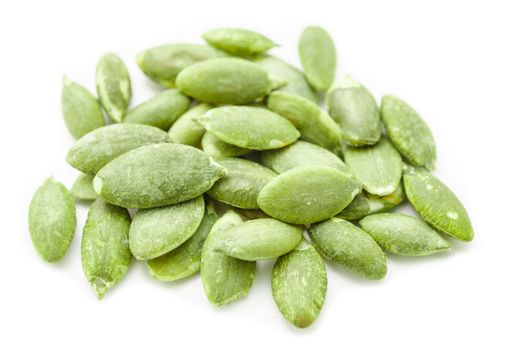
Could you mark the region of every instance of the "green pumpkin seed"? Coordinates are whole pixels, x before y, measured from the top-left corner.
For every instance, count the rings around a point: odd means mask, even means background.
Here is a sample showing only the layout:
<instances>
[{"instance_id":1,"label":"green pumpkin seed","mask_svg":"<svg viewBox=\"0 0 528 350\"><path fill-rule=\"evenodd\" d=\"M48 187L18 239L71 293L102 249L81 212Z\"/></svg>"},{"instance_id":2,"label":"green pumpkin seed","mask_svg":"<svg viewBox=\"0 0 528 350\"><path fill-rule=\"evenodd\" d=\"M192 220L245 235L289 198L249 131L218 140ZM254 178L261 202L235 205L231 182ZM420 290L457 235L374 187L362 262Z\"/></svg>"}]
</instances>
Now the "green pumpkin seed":
<instances>
[{"instance_id":1,"label":"green pumpkin seed","mask_svg":"<svg viewBox=\"0 0 528 350\"><path fill-rule=\"evenodd\" d=\"M217 246L223 242L223 237L226 231L233 227L240 225L243 221L241 217L232 210L228 210L213 226L208 236L205 241L202 252L200 273L205 293L210 303L216 306L221 306L242 298L246 296L252 285L254 279L256 266L256 262L245 261L230 257L220 252L216 251Z\"/></svg>"},{"instance_id":2,"label":"green pumpkin seed","mask_svg":"<svg viewBox=\"0 0 528 350\"><path fill-rule=\"evenodd\" d=\"M332 39L326 30L320 27L314 26L308 26L302 33L299 41L298 48L300 58L307 79L314 89L318 91L323 91L328 89L331 85L334 78L336 66L336 50Z\"/></svg>"},{"instance_id":3,"label":"green pumpkin seed","mask_svg":"<svg viewBox=\"0 0 528 350\"><path fill-rule=\"evenodd\" d=\"M237 158L226 158L217 162L227 170L227 175L215 183L211 189L206 193L216 200L230 205L235 207L249 209L258 209L257 198L262 188L268 183L276 177L275 173L267 168L257 163L248 160Z\"/></svg>"},{"instance_id":4,"label":"green pumpkin seed","mask_svg":"<svg viewBox=\"0 0 528 350\"><path fill-rule=\"evenodd\" d=\"M40 256L47 262L56 262L62 259L70 247L71 243L76 227L76 213L73 199L66 187L52 178L48 178L37 190L32 199L29 207L28 222L31 239L35 249Z\"/></svg>"},{"instance_id":5,"label":"green pumpkin seed","mask_svg":"<svg viewBox=\"0 0 528 350\"><path fill-rule=\"evenodd\" d=\"M264 96L268 93L270 83L266 71L255 64L245 60L237 58L216 58L194 64L186 68L178 74L177 81L178 88L185 94L203 102L218 104L246 104Z\"/></svg>"},{"instance_id":6,"label":"green pumpkin seed","mask_svg":"<svg viewBox=\"0 0 528 350\"><path fill-rule=\"evenodd\" d=\"M273 150L262 152L262 161L263 165L280 174L296 167L316 165L333 167L344 172L348 173L349 169L345 163L337 156L333 153L323 148L308 142L298 141L296 143L277 150Z\"/></svg>"},{"instance_id":7,"label":"green pumpkin seed","mask_svg":"<svg viewBox=\"0 0 528 350\"><path fill-rule=\"evenodd\" d=\"M381 108L381 116L389 137L392 143L396 148L412 165L419 166L423 166L430 170L434 169L436 158L436 148L432 133L425 122L415 110L404 101L393 96L386 95L382 97Z\"/></svg>"},{"instance_id":8,"label":"green pumpkin seed","mask_svg":"<svg viewBox=\"0 0 528 350\"><path fill-rule=\"evenodd\" d=\"M196 119L205 129L224 142L243 148L257 150L263 150L280 148L292 143L298 139L300 135L293 125L286 119L266 109L260 107L244 106L223 106L225 107L214 108Z\"/></svg>"},{"instance_id":9,"label":"green pumpkin seed","mask_svg":"<svg viewBox=\"0 0 528 350\"><path fill-rule=\"evenodd\" d=\"M97 65L96 78L96 86L100 101L103 107L112 120L118 122L122 121L131 99L131 84L127 68L119 57L114 54L105 54L99 61Z\"/></svg>"},{"instance_id":10,"label":"green pumpkin seed","mask_svg":"<svg viewBox=\"0 0 528 350\"><path fill-rule=\"evenodd\" d=\"M395 192L386 196L379 196L364 192L359 193L347 207L336 216L348 220L358 220L368 215L387 211L393 208L402 202L405 197L403 187L400 183Z\"/></svg>"},{"instance_id":11,"label":"green pumpkin seed","mask_svg":"<svg viewBox=\"0 0 528 350\"><path fill-rule=\"evenodd\" d=\"M168 253L154 259L148 261L148 268L151 275L155 278L161 281L175 281L192 275L200 270L200 261L204 242L217 219L217 215L213 204L211 201L205 208L205 213L200 225L194 234L186 241L181 245Z\"/></svg>"},{"instance_id":12,"label":"green pumpkin seed","mask_svg":"<svg viewBox=\"0 0 528 350\"><path fill-rule=\"evenodd\" d=\"M153 126L167 131L173 124L190 106L190 100L176 89L171 89L162 92L127 112L123 121L123 122L128 123L144 124Z\"/></svg>"},{"instance_id":13,"label":"green pumpkin seed","mask_svg":"<svg viewBox=\"0 0 528 350\"><path fill-rule=\"evenodd\" d=\"M309 224L327 219L342 211L360 191L360 185L349 176L334 168L322 166L308 166L292 169L279 175L265 186L261 191L258 197L258 203L261 209L269 215L282 221L294 224Z\"/></svg>"},{"instance_id":14,"label":"green pumpkin seed","mask_svg":"<svg viewBox=\"0 0 528 350\"><path fill-rule=\"evenodd\" d=\"M262 53L276 46L278 46L268 38L256 32L248 30L236 28L222 28L220 29L216 29L206 32L203 36L206 41L211 45L217 48L232 54L240 56L244 56Z\"/></svg>"},{"instance_id":15,"label":"green pumpkin seed","mask_svg":"<svg viewBox=\"0 0 528 350\"><path fill-rule=\"evenodd\" d=\"M396 254L407 256L420 256L429 255L450 250L450 244L435 231L425 223L418 219L404 214L390 214L376 214L365 217L359 222L362 229L369 233L383 250Z\"/></svg>"},{"instance_id":16,"label":"green pumpkin seed","mask_svg":"<svg viewBox=\"0 0 528 350\"><path fill-rule=\"evenodd\" d=\"M304 328L310 326L318 316L324 303L327 287L327 277L325 267L321 258L315 249L303 240L299 246L287 254L277 259L272 272L272 294L275 302L283 316L290 322L297 327Z\"/></svg>"},{"instance_id":17,"label":"green pumpkin seed","mask_svg":"<svg viewBox=\"0 0 528 350\"><path fill-rule=\"evenodd\" d=\"M140 209L133 218L129 236L131 253L139 260L146 260L153 259L171 251L181 245L195 233L199 226L204 216L204 201L202 195L188 201L163 207L148 209Z\"/></svg>"},{"instance_id":18,"label":"green pumpkin seed","mask_svg":"<svg viewBox=\"0 0 528 350\"><path fill-rule=\"evenodd\" d=\"M299 227L287 224L271 218L265 218L247 221L228 230L222 236L223 241L218 243L215 249L227 255L241 260L252 261L275 258L285 254L293 249L301 242L303 235L303 230Z\"/></svg>"},{"instance_id":19,"label":"green pumpkin seed","mask_svg":"<svg viewBox=\"0 0 528 350\"><path fill-rule=\"evenodd\" d=\"M76 142L69 150L66 159L69 164L80 171L94 176L101 168L114 159L123 154L133 149L151 144L172 142L167 133L157 128L151 126L135 124L114 124L97 129L87 134Z\"/></svg>"},{"instance_id":20,"label":"green pumpkin seed","mask_svg":"<svg viewBox=\"0 0 528 350\"><path fill-rule=\"evenodd\" d=\"M371 145L376 143L380 139L381 133L381 120L380 115L376 101L369 91L365 87L346 76L343 80L333 85L326 97L326 103L328 107L329 114L333 117L340 126L342 130L343 139L348 143L354 146Z\"/></svg>"},{"instance_id":21,"label":"green pumpkin seed","mask_svg":"<svg viewBox=\"0 0 528 350\"><path fill-rule=\"evenodd\" d=\"M449 188L425 169L414 168L405 166L403 179L406 194L411 204L422 218L436 229L446 234L463 241L472 241L474 234L473 229L468 215L463 205Z\"/></svg>"},{"instance_id":22,"label":"green pumpkin seed","mask_svg":"<svg viewBox=\"0 0 528 350\"><path fill-rule=\"evenodd\" d=\"M383 252L371 236L366 232L347 221L339 218L332 218L312 226L308 231L313 244L318 251L325 257L341 265L351 271L364 278L377 280L385 277L387 271L386 258Z\"/></svg>"},{"instance_id":23,"label":"green pumpkin seed","mask_svg":"<svg viewBox=\"0 0 528 350\"><path fill-rule=\"evenodd\" d=\"M118 282L126 273L130 264L132 256L129 247L128 236L130 224L129 212L125 209L111 205L99 198L91 205L83 231L83 235L81 245L81 254L83 270L86 277L93 288L98 298L102 299L108 290Z\"/></svg>"},{"instance_id":24,"label":"green pumpkin seed","mask_svg":"<svg viewBox=\"0 0 528 350\"><path fill-rule=\"evenodd\" d=\"M98 101L94 95L82 86L72 81L68 77L64 77L61 102L63 115L65 123L71 135L77 139L91 131L101 127L105 125L104 117Z\"/></svg>"},{"instance_id":25,"label":"green pumpkin seed","mask_svg":"<svg viewBox=\"0 0 528 350\"><path fill-rule=\"evenodd\" d=\"M203 103L198 105L197 105L189 110L176 120L169 130L168 133L172 140L176 143L184 144L196 147L199 147L203 136L205 132L205 128L197 122L194 119L202 115L212 108L210 105Z\"/></svg>"},{"instance_id":26,"label":"green pumpkin seed","mask_svg":"<svg viewBox=\"0 0 528 350\"><path fill-rule=\"evenodd\" d=\"M320 146L338 154L341 154L341 130L334 120L324 111L317 105L311 101L299 96L286 92L282 92L278 91L271 94L268 99L268 108L286 118L301 131L301 139Z\"/></svg>"},{"instance_id":27,"label":"green pumpkin seed","mask_svg":"<svg viewBox=\"0 0 528 350\"><path fill-rule=\"evenodd\" d=\"M97 194L93 188L93 176L81 173L75 181L70 190L73 197L78 200L87 201L92 201L97 198Z\"/></svg>"},{"instance_id":28,"label":"green pumpkin seed","mask_svg":"<svg viewBox=\"0 0 528 350\"><path fill-rule=\"evenodd\" d=\"M147 208L158 207L182 202L198 196L206 191L220 178L226 175L226 170L215 162L203 152L191 146L176 144L156 144L142 147L131 151L115 159L100 170L94 179L94 189L100 196L108 202L122 207L133 208Z\"/></svg>"},{"instance_id":29,"label":"green pumpkin seed","mask_svg":"<svg viewBox=\"0 0 528 350\"><path fill-rule=\"evenodd\" d=\"M365 190L370 193L380 196L385 196L395 192L401 180L402 172L402 161L400 155L387 139L383 138L380 142L373 146L358 148L348 147L345 152L345 161L348 166L353 177L360 182Z\"/></svg>"},{"instance_id":30,"label":"green pumpkin seed","mask_svg":"<svg viewBox=\"0 0 528 350\"><path fill-rule=\"evenodd\" d=\"M201 141L201 146L204 152L210 156L215 159L220 159L239 156L247 154L251 152L251 150L233 145L220 140L210 132L205 132Z\"/></svg>"}]
</instances>

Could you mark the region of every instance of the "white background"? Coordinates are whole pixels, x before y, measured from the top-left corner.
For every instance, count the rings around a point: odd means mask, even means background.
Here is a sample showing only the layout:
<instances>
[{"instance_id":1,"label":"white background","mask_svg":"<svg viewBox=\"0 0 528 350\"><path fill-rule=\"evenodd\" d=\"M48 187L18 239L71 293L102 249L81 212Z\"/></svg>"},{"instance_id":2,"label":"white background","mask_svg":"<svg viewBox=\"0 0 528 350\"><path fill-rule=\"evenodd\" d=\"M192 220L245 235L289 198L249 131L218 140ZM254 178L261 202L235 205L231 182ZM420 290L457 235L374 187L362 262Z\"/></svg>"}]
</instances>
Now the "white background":
<instances>
[{"instance_id":1,"label":"white background","mask_svg":"<svg viewBox=\"0 0 528 350\"><path fill-rule=\"evenodd\" d=\"M135 349L242 348L269 349L296 346L316 350L329 347L359 349L378 348L408 349L483 348L526 349L527 305L527 188L528 10L522 1L438 1L239 1L215 0L117 2L93 1L2 1L0 7L1 222L0 227L0 349L99 349L120 348ZM348 73L368 87L378 99L385 93L397 94L411 103L428 122L436 139L439 154L436 174L456 192L472 217L476 235L472 244L455 243L451 253L425 258L389 257L389 273L383 281L363 281L328 263L328 294L321 316L310 329L298 330L288 324L276 309L270 293L270 262L259 263L255 285L246 299L217 310L208 304L198 276L176 283L162 283L150 278L144 264L135 263L125 278L99 302L83 276L80 259L80 238L87 207L78 210L78 229L70 251L62 262L55 265L43 263L32 248L27 228L27 207L34 191L49 174L70 186L77 174L63 159L72 141L62 121L60 106L61 77L64 73L94 91L94 69L99 56L112 50L122 57L130 69L134 93L133 106L154 94L157 88L145 78L135 64L135 54L145 48L169 42L201 42L200 34L209 29L224 26L239 26L258 30L283 45L272 53L298 64L296 45L300 32L308 24L322 24L332 34L338 50L339 76Z\"/></svg>"}]
</instances>

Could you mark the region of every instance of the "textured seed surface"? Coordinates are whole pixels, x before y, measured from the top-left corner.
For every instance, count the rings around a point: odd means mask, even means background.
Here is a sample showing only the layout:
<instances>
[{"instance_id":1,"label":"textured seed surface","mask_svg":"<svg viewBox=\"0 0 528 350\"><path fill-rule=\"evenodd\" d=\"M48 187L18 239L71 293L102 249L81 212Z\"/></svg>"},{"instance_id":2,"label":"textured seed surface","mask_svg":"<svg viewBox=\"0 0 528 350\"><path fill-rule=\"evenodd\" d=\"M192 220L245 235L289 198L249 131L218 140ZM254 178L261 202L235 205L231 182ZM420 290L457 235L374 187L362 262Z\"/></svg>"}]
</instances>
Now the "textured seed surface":
<instances>
[{"instance_id":1,"label":"textured seed surface","mask_svg":"<svg viewBox=\"0 0 528 350\"><path fill-rule=\"evenodd\" d=\"M267 168L257 163L248 160L237 158L226 158L217 162L227 170L227 175L216 182L213 186L206 194L217 200L235 207L249 209L258 209L257 197L264 186L276 177L275 173Z\"/></svg>"},{"instance_id":2,"label":"textured seed surface","mask_svg":"<svg viewBox=\"0 0 528 350\"><path fill-rule=\"evenodd\" d=\"M321 147L311 143L303 141L297 141L296 143L280 149L261 152L262 164L279 174L297 167L308 166L317 166L315 165L332 167L347 173L349 172L348 166L337 156L333 153Z\"/></svg>"},{"instance_id":3,"label":"textured seed surface","mask_svg":"<svg viewBox=\"0 0 528 350\"><path fill-rule=\"evenodd\" d=\"M73 199L66 187L52 178L48 178L37 190L32 199L29 207L28 222L31 239L38 254L47 262L55 262L62 259L70 246L76 227L76 213Z\"/></svg>"},{"instance_id":4,"label":"textured seed surface","mask_svg":"<svg viewBox=\"0 0 528 350\"><path fill-rule=\"evenodd\" d=\"M97 65L96 76L96 86L100 101L103 107L112 120L117 122L121 122L125 114L131 99L131 84L127 68L118 56L114 54L105 54L99 61Z\"/></svg>"},{"instance_id":5,"label":"textured seed surface","mask_svg":"<svg viewBox=\"0 0 528 350\"><path fill-rule=\"evenodd\" d=\"M414 109L405 102L397 97L387 95L382 97L381 108L381 116L389 137L392 143L398 150L412 165L423 166L430 170L434 169L436 158L436 148L432 133L426 123Z\"/></svg>"},{"instance_id":6,"label":"textured seed surface","mask_svg":"<svg viewBox=\"0 0 528 350\"><path fill-rule=\"evenodd\" d=\"M101 168L114 159L123 154L133 149L150 144L163 143L169 143L171 140L167 133L157 128L151 126L136 124L114 124L97 129L87 134L76 142L69 150L67 156L67 161L70 165L84 173L95 175Z\"/></svg>"},{"instance_id":7,"label":"textured seed surface","mask_svg":"<svg viewBox=\"0 0 528 350\"><path fill-rule=\"evenodd\" d=\"M126 123L144 124L154 126L167 131L173 124L190 106L190 102L189 98L185 96L175 89L170 89L160 93L127 112L123 121Z\"/></svg>"},{"instance_id":8,"label":"textured seed surface","mask_svg":"<svg viewBox=\"0 0 528 350\"><path fill-rule=\"evenodd\" d=\"M171 251L181 245L195 233L199 226L204 216L204 203L203 196L199 196L195 198L184 202L163 207L138 210L131 223L129 236L131 253L139 260L146 260L153 259Z\"/></svg>"},{"instance_id":9,"label":"textured seed surface","mask_svg":"<svg viewBox=\"0 0 528 350\"><path fill-rule=\"evenodd\" d=\"M62 106L62 111L65 123L69 131L74 138L79 138L89 132L105 125L104 117L98 101L94 95L82 86L72 81L68 78L64 76L61 102Z\"/></svg>"},{"instance_id":10,"label":"textured seed surface","mask_svg":"<svg viewBox=\"0 0 528 350\"><path fill-rule=\"evenodd\" d=\"M72 186L70 191L73 197L78 200L88 201L92 201L97 198L97 194L93 188L93 176L81 173L77 178Z\"/></svg>"},{"instance_id":11,"label":"textured seed surface","mask_svg":"<svg viewBox=\"0 0 528 350\"><path fill-rule=\"evenodd\" d=\"M347 76L341 81L333 85L326 97L326 102L329 113L340 126L342 131L343 139L348 143L355 146L370 145L375 144L380 139L381 133L381 119L376 100L374 98L367 89Z\"/></svg>"},{"instance_id":12,"label":"textured seed surface","mask_svg":"<svg viewBox=\"0 0 528 350\"><path fill-rule=\"evenodd\" d=\"M205 293L210 303L216 306L221 306L242 298L246 296L252 285L255 276L256 262L246 261L230 257L216 250L219 244L223 241L223 237L226 231L233 227L240 225L243 221L241 217L232 210L228 210L213 226L209 234L204 243L201 260L201 278Z\"/></svg>"},{"instance_id":13,"label":"textured seed surface","mask_svg":"<svg viewBox=\"0 0 528 350\"><path fill-rule=\"evenodd\" d=\"M383 138L380 142L373 146L358 148L348 147L345 152L345 161L348 166L353 177L360 182L365 190L370 193L380 196L388 195L395 192L401 180L402 172L402 161L400 155L387 139Z\"/></svg>"},{"instance_id":14,"label":"textured seed surface","mask_svg":"<svg viewBox=\"0 0 528 350\"><path fill-rule=\"evenodd\" d=\"M142 147L131 151L119 157L108 164L99 171L94 179L94 188L99 195L110 203L128 208L149 208L163 206L182 202L198 196L206 191L220 178L226 175L226 170L215 162L203 152L191 146L176 144L159 144Z\"/></svg>"},{"instance_id":15,"label":"textured seed surface","mask_svg":"<svg viewBox=\"0 0 528 350\"><path fill-rule=\"evenodd\" d=\"M272 294L276 304L282 314L286 319L297 327L304 328L310 326L318 316L323 305L325 298L327 287L327 277L325 267L321 258L315 249L307 243L303 241L299 246L287 254L277 259L272 272Z\"/></svg>"},{"instance_id":16,"label":"textured seed surface","mask_svg":"<svg viewBox=\"0 0 528 350\"><path fill-rule=\"evenodd\" d=\"M186 68L178 74L177 81L178 88L185 94L203 102L218 104L244 104L252 102L268 93L269 81L266 71L255 64L245 60L237 58L218 58L197 63Z\"/></svg>"},{"instance_id":17,"label":"textured seed surface","mask_svg":"<svg viewBox=\"0 0 528 350\"><path fill-rule=\"evenodd\" d=\"M376 214L365 217L360 221L360 225L366 232L370 234L382 249L389 252L401 255L412 256L418 256L429 255L449 250L450 244L434 230L425 223L418 219L404 214L388 213L383 214Z\"/></svg>"},{"instance_id":18,"label":"textured seed surface","mask_svg":"<svg viewBox=\"0 0 528 350\"><path fill-rule=\"evenodd\" d=\"M403 175L405 192L409 201L423 219L439 231L463 241L472 241L474 234L473 229L468 215L463 205L449 188L425 169L406 167Z\"/></svg>"},{"instance_id":19,"label":"textured seed surface","mask_svg":"<svg viewBox=\"0 0 528 350\"><path fill-rule=\"evenodd\" d=\"M309 26L302 33L299 41L298 48L300 58L306 77L315 90L320 91L327 90L331 85L334 78L336 66L336 50L332 39L325 29L315 26Z\"/></svg>"},{"instance_id":20,"label":"textured seed surface","mask_svg":"<svg viewBox=\"0 0 528 350\"><path fill-rule=\"evenodd\" d=\"M318 251L324 256L362 277L375 280L383 278L387 273L386 258L381 249L370 235L361 229L349 222L339 218L332 218L312 226L308 231L313 244Z\"/></svg>"},{"instance_id":21,"label":"textured seed surface","mask_svg":"<svg viewBox=\"0 0 528 350\"><path fill-rule=\"evenodd\" d=\"M179 117L169 129L168 133L173 142L198 147L200 144L203 136L205 132L205 128L197 122L194 119L202 115L210 109L212 108L210 105L203 103L192 108Z\"/></svg>"},{"instance_id":22,"label":"textured seed surface","mask_svg":"<svg viewBox=\"0 0 528 350\"><path fill-rule=\"evenodd\" d=\"M93 288L98 298L101 299L111 287L115 285L127 272L132 256L129 247L128 236L130 224L130 219L128 211L126 209L114 206L105 202L99 198L91 205L85 225L83 229L83 234L81 246L81 254L83 270L88 281Z\"/></svg>"},{"instance_id":23,"label":"textured seed surface","mask_svg":"<svg viewBox=\"0 0 528 350\"><path fill-rule=\"evenodd\" d=\"M281 148L296 141L300 135L293 125L285 118L264 108L249 106L223 106L225 107L214 108L196 119L205 129L224 142L243 148L257 150L263 150Z\"/></svg>"},{"instance_id":24,"label":"textured seed surface","mask_svg":"<svg viewBox=\"0 0 528 350\"><path fill-rule=\"evenodd\" d=\"M218 48L235 55L240 55L245 56L264 52L278 45L263 35L253 31L237 28L221 28L206 32L203 36L206 41L211 45Z\"/></svg>"},{"instance_id":25,"label":"textured seed surface","mask_svg":"<svg viewBox=\"0 0 528 350\"><path fill-rule=\"evenodd\" d=\"M405 197L403 187L400 183L395 192L386 196L381 196L373 195L364 191L355 196L351 203L336 216L348 220L358 220L368 215L387 211L393 208L402 202Z\"/></svg>"},{"instance_id":26,"label":"textured seed surface","mask_svg":"<svg viewBox=\"0 0 528 350\"><path fill-rule=\"evenodd\" d=\"M309 224L327 219L342 211L360 191L360 185L350 177L337 169L323 166L307 166L293 169L279 175L262 189L258 197L258 203L261 209L269 215L282 221L294 224Z\"/></svg>"},{"instance_id":27,"label":"textured seed surface","mask_svg":"<svg viewBox=\"0 0 528 350\"><path fill-rule=\"evenodd\" d=\"M269 109L281 115L287 119L300 130L302 139L320 146L338 154L341 154L341 130L334 120L316 104L311 101L299 96L286 92L274 92L269 96L267 105Z\"/></svg>"},{"instance_id":28,"label":"textured seed surface","mask_svg":"<svg viewBox=\"0 0 528 350\"><path fill-rule=\"evenodd\" d=\"M215 159L220 159L239 156L247 154L251 152L251 149L242 148L225 142L221 140L215 136L210 132L205 132L202 138L201 142L201 146L203 151L210 156Z\"/></svg>"},{"instance_id":29,"label":"textured seed surface","mask_svg":"<svg viewBox=\"0 0 528 350\"><path fill-rule=\"evenodd\" d=\"M200 261L204 242L217 219L217 215L213 203L211 202L206 205L204 216L196 232L184 243L168 253L154 259L148 261L148 268L151 275L155 278L161 281L175 281L192 275L200 270Z\"/></svg>"},{"instance_id":30,"label":"textured seed surface","mask_svg":"<svg viewBox=\"0 0 528 350\"><path fill-rule=\"evenodd\" d=\"M302 240L303 229L297 226L290 225L271 218L265 218L247 221L226 231L221 242L217 245L216 250L232 257L248 261L252 261L275 258L285 254L295 248Z\"/></svg>"}]
</instances>

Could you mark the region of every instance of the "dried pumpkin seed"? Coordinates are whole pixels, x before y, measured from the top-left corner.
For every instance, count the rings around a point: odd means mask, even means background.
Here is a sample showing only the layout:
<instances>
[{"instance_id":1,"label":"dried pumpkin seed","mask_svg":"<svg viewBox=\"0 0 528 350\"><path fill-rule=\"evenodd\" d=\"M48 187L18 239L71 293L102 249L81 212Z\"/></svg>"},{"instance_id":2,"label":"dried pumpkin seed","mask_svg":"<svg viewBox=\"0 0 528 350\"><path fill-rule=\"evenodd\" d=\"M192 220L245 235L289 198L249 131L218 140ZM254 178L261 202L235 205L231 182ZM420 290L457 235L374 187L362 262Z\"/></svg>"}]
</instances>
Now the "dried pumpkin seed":
<instances>
[{"instance_id":1,"label":"dried pumpkin seed","mask_svg":"<svg viewBox=\"0 0 528 350\"><path fill-rule=\"evenodd\" d=\"M331 85L334 78L336 66L336 50L332 39L326 30L317 26L308 26L302 33L299 41L298 48L300 59L307 79L316 91L323 91L328 89Z\"/></svg>"},{"instance_id":2,"label":"dried pumpkin seed","mask_svg":"<svg viewBox=\"0 0 528 350\"><path fill-rule=\"evenodd\" d=\"M205 128L193 119L199 117L212 108L210 105L203 103L192 108L179 117L169 129L168 133L173 142L193 146L198 148L205 132Z\"/></svg>"},{"instance_id":3,"label":"dried pumpkin seed","mask_svg":"<svg viewBox=\"0 0 528 350\"><path fill-rule=\"evenodd\" d=\"M73 197L78 200L87 201L92 201L97 198L97 194L93 188L93 176L81 173L77 178L72 186L70 191Z\"/></svg>"},{"instance_id":4,"label":"dried pumpkin seed","mask_svg":"<svg viewBox=\"0 0 528 350\"><path fill-rule=\"evenodd\" d=\"M220 140L210 132L205 132L202 138L201 142L201 146L203 151L210 156L215 159L220 159L239 156L247 154L251 152L251 150L233 145Z\"/></svg>"},{"instance_id":5,"label":"dried pumpkin seed","mask_svg":"<svg viewBox=\"0 0 528 350\"><path fill-rule=\"evenodd\" d=\"M402 202L405 197L403 187L400 183L395 192L386 196L381 196L373 195L364 191L355 196L351 203L336 216L348 220L358 220L368 215L387 211L393 208Z\"/></svg>"},{"instance_id":6,"label":"dried pumpkin seed","mask_svg":"<svg viewBox=\"0 0 528 350\"><path fill-rule=\"evenodd\" d=\"M203 36L206 41L211 45L217 48L232 54L240 56L244 56L262 53L278 45L263 35L253 31L237 28L222 28L208 31Z\"/></svg>"},{"instance_id":7,"label":"dried pumpkin seed","mask_svg":"<svg viewBox=\"0 0 528 350\"><path fill-rule=\"evenodd\" d=\"M111 53L103 56L99 61L97 65L96 76L96 82L97 90L101 104L111 119L117 122L121 122L125 114L131 99L131 84L127 68L122 61L117 55Z\"/></svg>"}]
</instances>

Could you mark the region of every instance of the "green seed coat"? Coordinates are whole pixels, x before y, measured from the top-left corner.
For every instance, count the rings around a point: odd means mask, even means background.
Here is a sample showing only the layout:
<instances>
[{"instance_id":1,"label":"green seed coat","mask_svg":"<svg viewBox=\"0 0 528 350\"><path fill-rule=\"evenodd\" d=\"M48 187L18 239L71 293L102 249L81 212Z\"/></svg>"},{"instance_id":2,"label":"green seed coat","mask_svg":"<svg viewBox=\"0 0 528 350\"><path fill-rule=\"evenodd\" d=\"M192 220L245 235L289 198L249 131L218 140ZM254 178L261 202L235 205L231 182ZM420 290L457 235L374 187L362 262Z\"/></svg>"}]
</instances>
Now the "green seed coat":
<instances>
[{"instance_id":1,"label":"green seed coat","mask_svg":"<svg viewBox=\"0 0 528 350\"><path fill-rule=\"evenodd\" d=\"M314 26L309 26L302 32L298 45L298 49L301 62L307 79L316 91L323 91L328 89L331 85L334 78L336 66L336 50L332 39L326 30L320 27Z\"/></svg>"},{"instance_id":2,"label":"green seed coat","mask_svg":"<svg viewBox=\"0 0 528 350\"><path fill-rule=\"evenodd\" d=\"M131 99L131 84L127 68L118 56L110 53L103 56L99 61L97 65L96 76L96 86L100 101L103 107L112 120L118 122L122 121Z\"/></svg>"},{"instance_id":3,"label":"green seed coat","mask_svg":"<svg viewBox=\"0 0 528 350\"><path fill-rule=\"evenodd\" d=\"M234 28L223 28L219 29L216 29L206 32L203 36L206 41L211 45L217 48L238 56L244 56L256 54L264 52L278 45L263 35L256 32L244 29Z\"/></svg>"}]
</instances>

